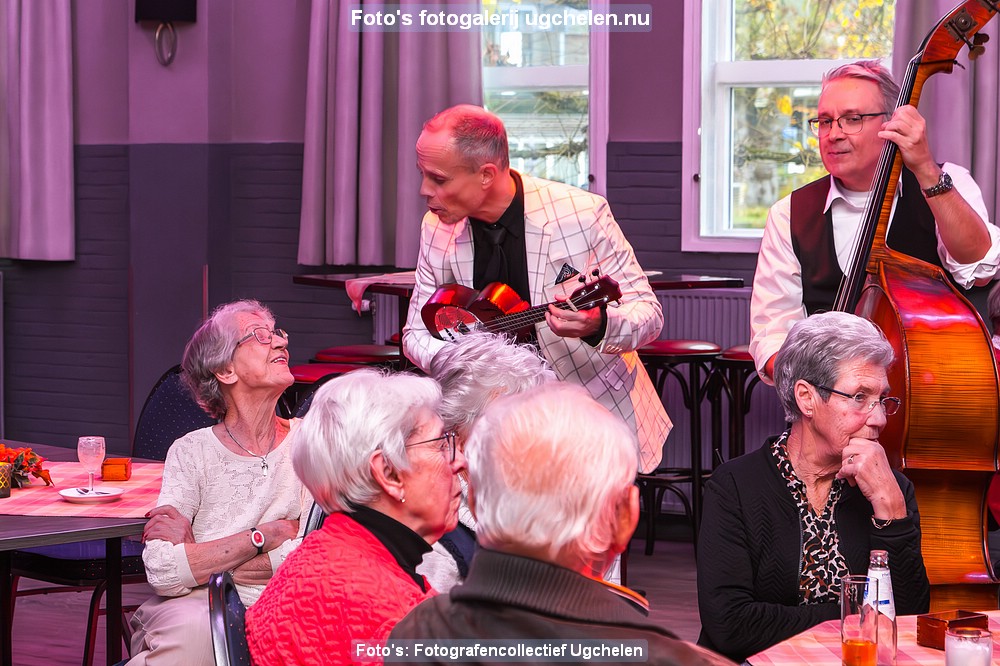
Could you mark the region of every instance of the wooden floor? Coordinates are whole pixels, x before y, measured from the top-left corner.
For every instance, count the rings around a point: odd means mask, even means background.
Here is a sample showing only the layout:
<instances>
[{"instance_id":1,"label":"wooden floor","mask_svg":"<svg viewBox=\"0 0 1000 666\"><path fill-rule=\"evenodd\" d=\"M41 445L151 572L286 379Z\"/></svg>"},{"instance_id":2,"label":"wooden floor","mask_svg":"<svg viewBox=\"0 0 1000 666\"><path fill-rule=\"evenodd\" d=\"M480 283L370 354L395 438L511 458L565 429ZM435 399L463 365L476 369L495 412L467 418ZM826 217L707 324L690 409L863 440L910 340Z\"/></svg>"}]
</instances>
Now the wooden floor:
<instances>
[{"instance_id":1,"label":"wooden floor","mask_svg":"<svg viewBox=\"0 0 1000 666\"><path fill-rule=\"evenodd\" d=\"M670 629L682 639L695 641L701 626L698 617L693 548L691 542L656 541L653 556L645 556L643 539L633 539L628 561L627 580L629 587L644 591L653 608L649 619ZM13 630L15 666L67 666L81 664L86 626L86 615L90 597L89 592L24 597L17 601ZM123 595L125 604L138 604L152 592L144 585L127 586ZM105 664L104 617L100 621L94 664ZM673 536L671 526L666 524L663 536ZM31 586L30 582L24 581L21 588Z\"/></svg>"}]
</instances>

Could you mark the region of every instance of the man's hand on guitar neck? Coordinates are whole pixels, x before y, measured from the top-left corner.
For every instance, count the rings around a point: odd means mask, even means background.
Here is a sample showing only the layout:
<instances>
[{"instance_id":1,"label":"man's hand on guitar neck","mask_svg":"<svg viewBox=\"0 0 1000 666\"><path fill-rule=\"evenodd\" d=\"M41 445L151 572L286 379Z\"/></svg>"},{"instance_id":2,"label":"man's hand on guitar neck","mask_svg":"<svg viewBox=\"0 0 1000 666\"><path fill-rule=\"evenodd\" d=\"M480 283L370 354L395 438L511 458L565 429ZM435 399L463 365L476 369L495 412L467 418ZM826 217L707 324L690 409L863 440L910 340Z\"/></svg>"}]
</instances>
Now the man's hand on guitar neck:
<instances>
[{"instance_id":1,"label":"man's hand on guitar neck","mask_svg":"<svg viewBox=\"0 0 1000 666\"><path fill-rule=\"evenodd\" d=\"M561 308L554 304L550 304L545 315L546 322L552 331L561 337L580 338L588 338L600 332L602 338L605 317L600 307L575 311L569 308ZM564 303L567 299L563 296L556 296L557 303Z\"/></svg>"}]
</instances>

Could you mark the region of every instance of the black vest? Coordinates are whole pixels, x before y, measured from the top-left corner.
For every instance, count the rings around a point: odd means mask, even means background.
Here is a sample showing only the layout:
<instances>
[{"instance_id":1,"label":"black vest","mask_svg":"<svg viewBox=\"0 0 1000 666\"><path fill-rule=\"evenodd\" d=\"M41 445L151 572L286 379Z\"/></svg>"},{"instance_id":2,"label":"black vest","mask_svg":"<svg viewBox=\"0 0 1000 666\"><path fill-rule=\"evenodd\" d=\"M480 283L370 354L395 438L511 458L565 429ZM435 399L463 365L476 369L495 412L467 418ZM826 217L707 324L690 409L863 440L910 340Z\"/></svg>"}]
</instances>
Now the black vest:
<instances>
[{"instance_id":1,"label":"black vest","mask_svg":"<svg viewBox=\"0 0 1000 666\"><path fill-rule=\"evenodd\" d=\"M831 309L843 276L836 257L832 218L832 210L823 211L830 188L830 177L823 177L796 190L791 194L790 223L792 247L801 267L803 290L803 302L809 315ZM886 244L894 250L935 265L942 266L937 250L936 226L933 216L915 176L905 166L902 170L902 191L896 206Z\"/></svg>"}]
</instances>

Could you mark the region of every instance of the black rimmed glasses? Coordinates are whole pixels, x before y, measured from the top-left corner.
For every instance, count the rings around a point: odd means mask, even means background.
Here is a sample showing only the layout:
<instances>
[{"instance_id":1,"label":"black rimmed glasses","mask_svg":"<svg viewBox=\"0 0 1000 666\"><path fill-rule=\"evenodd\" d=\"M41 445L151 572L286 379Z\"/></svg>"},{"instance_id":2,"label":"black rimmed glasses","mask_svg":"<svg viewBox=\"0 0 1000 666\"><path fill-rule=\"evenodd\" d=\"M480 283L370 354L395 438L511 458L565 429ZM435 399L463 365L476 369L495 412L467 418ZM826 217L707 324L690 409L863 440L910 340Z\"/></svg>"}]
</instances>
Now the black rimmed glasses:
<instances>
[{"instance_id":1,"label":"black rimmed glasses","mask_svg":"<svg viewBox=\"0 0 1000 666\"><path fill-rule=\"evenodd\" d=\"M249 333L237 341L236 346L240 345L252 338L256 339L258 343L265 345L271 344L274 336L278 336L287 342L289 338L289 334L284 330L279 328L271 329L264 327L256 327Z\"/></svg>"},{"instance_id":2,"label":"black rimmed glasses","mask_svg":"<svg viewBox=\"0 0 1000 666\"><path fill-rule=\"evenodd\" d=\"M901 400L896 397L884 397L872 399L870 396L863 392L851 394L834 389L823 385L809 383L816 388L843 397L853 400L860 411L871 412L877 404L881 405L887 417L898 412L901 405Z\"/></svg>"},{"instance_id":3,"label":"black rimmed glasses","mask_svg":"<svg viewBox=\"0 0 1000 666\"><path fill-rule=\"evenodd\" d=\"M454 431L446 431L443 435L439 437L410 444L403 445L405 449L428 443L443 442L438 448L440 452L448 457L449 463L453 463L456 459L457 441L457 433Z\"/></svg>"},{"instance_id":4,"label":"black rimmed glasses","mask_svg":"<svg viewBox=\"0 0 1000 666\"><path fill-rule=\"evenodd\" d=\"M865 118L888 115L886 112L875 112L877 113L853 114L846 114L835 119L829 118L812 118L808 120L808 124L812 132L819 136L824 136L829 133L832 128L833 123L836 122L838 126L844 134L850 135L859 133L863 130Z\"/></svg>"}]
</instances>

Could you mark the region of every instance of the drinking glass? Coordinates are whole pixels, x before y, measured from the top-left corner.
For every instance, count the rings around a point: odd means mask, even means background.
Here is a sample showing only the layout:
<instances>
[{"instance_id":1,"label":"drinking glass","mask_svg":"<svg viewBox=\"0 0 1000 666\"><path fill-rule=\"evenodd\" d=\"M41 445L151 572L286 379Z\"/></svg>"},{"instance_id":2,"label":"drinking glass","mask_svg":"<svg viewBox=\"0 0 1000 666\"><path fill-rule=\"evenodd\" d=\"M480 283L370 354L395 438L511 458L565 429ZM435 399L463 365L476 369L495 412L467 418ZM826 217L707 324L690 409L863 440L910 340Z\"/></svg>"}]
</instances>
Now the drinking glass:
<instances>
[{"instance_id":1,"label":"drinking glass","mask_svg":"<svg viewBox=\"0 0 1000 666\"><path fill-rule=\"evenodd\" d=\"M990 631L976 628L958 628L947 630L945 638L945 666L991 666L993 649L992 635Z\"/></svg>"},{"instance_id":2,"label":"drinking glass","mask_svg":"<svg viewBox=\"0 0 1000 666\"><path fill-rule=\"evenodd\" d=\"M878 612L871 606L865 603L866 587L871 598L877 599L877 588L878 582L877 578L860 575L848 575L841 578L841 614L842 660L843 666L876 666L876 660L878 624Z\"/></svg>"},{"instance_id":3,"label":"drinking glass","mask_svg":"<svg viewBox=\"0 0 1000 666\"><path fill-rule=\"evenodd\" d=\"M79 461L89 473L89 480L87 492L89 494L93 492L93 488L94 474L100 470L105 457L105 441L104 437L98 436L85 436L79 438L77 450Z\"/></svg>"}]
</instances>

